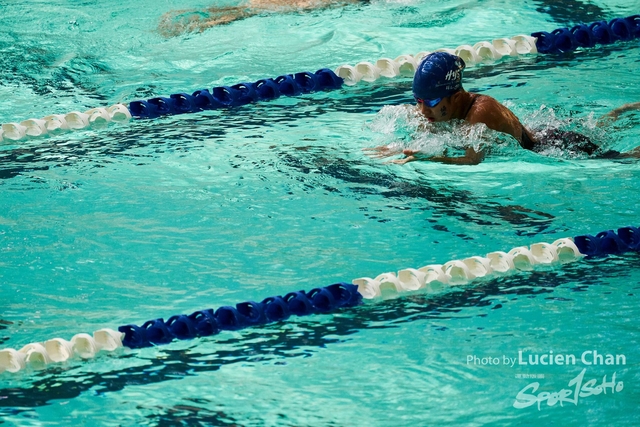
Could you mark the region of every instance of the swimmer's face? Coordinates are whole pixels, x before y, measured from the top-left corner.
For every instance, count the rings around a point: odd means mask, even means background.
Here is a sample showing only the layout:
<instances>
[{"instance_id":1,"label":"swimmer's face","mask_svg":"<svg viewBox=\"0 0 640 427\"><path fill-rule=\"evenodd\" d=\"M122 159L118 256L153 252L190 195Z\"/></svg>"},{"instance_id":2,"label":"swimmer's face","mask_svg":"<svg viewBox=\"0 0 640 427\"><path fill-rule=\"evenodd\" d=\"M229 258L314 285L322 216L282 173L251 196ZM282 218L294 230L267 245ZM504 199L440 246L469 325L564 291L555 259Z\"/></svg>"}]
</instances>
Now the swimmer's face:
<instances>
[{"instance_id":1,"label":"swimmer's face","mask_svg":"<svg viewBox=\"0 0 640 427\"><path fill-rule=\"evenodd\" d=\"M451 98L447 97L439 100L423 100L416 98L417 107L420 113L430 122L441 122L451 120Z\"/></svg>"}]
</instances>

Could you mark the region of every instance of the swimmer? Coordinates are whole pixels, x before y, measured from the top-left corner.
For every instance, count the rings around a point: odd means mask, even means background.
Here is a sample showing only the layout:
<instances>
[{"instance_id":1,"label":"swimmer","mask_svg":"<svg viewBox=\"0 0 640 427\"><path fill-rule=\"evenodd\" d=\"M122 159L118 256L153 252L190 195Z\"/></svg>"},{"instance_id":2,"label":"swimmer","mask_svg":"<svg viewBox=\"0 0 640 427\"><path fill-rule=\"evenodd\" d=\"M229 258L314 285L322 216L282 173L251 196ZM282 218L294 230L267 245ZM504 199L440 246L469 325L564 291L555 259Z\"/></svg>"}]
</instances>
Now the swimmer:
<instances>
[{"instance_id":1,"label":"swimmer","mask_svg":"<svg viewBox=\"0 0 640 427\"><path fill-rule=\"evenodd\" d=\"M164 37L171 37L190 32L201 32L214 26L226 24L260 14L271 13L285 13L306 11L331 7L344 6L350 4L365 3L369 0L248 0L248 3L239 6L211 7L204 10L179 10L166 13L162 16L157 31Z\"/></svg>"},{"instance_id":2,"label":"swimmer","mask_svg":"<svg viewBox=\"0 0 640 427\"><path fill-rule=\"evenodd\" d=\"M575 150L591 156L606 158L640 158L640 147L629 152L603 151L585 136L578 133L561 131L556 129L544 130L534 134L522 124L513 112L490 96L466 92L462 86L462 79L465 63L460 57L444 52L436 52L430 54L423 59L416 71L413 82L413 93L419 113L431 123L444 122L455 119L461 120L471 125L481 123L486 125L489 129L510 135L515 138L522 148L536 152L540 152L551 147ZM373 157L382 158L404 153L405 158L392 161L392 163L403 164L417 160L426 160L448 164L471 165L479 164L485 157L484 149L477 151L472 147L465 148L465 156L455 157L440 156L420 157L420 150L405 149L401 151L385 146L364 149ZM617 119L619 115L627 111L640 109L640 102L625 105L605 115L603 121Z\"/></svg>"}]
</instances>

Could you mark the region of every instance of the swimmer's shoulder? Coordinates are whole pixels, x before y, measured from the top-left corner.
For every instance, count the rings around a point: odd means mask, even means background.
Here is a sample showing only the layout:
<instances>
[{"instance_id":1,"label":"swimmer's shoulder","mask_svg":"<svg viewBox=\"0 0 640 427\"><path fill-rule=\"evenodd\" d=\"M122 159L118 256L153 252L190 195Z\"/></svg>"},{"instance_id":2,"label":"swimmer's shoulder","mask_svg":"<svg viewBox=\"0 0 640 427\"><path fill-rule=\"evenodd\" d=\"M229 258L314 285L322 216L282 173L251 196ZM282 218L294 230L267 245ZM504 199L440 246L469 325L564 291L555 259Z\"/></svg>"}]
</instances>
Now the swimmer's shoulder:
<instances>
[{"instance_id":1,"label":"swimmer's shoulder","mask_svg":"<svg viewBox=\"0 0 640 427\"><path fill-rule=\"evenodd\" d=\"M506 107L494 98L487 95L475 94L471 94L472 98L472 103L466 116L465 120L471 124L483 123L489 128L493 130L509 134L513 136L519 141L521 140L522 130L522 126L516 116Z\"/></svg>"},{"instance_id":2,"label":"swimmer's shoulder","mask_svg":"<svg viewBox=\"0 0 640 427\"><path fill-rule=\"evenodd\" d=\"M506 107L501 104L493 97L486 95L470 93L471 102L468 108L465 118L466 121L472 124L481 123L485 123L488 121L493 121L504 115Z\"/></svg>"}]
</instances>

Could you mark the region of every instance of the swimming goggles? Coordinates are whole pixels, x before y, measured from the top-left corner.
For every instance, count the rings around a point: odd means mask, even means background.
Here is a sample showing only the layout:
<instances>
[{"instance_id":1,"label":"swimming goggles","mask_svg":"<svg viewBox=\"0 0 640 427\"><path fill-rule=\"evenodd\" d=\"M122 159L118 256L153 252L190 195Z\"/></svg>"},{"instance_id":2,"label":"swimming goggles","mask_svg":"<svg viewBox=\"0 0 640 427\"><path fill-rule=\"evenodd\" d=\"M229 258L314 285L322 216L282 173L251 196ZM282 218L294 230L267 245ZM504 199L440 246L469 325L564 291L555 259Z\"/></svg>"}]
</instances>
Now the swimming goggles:
<instances>
[{"instance_id":1,"label":"swimming goggles","mask_svg":"<svg viewBox=\"0 0 640 427\"><path fill-rule=\"evenodd\" d=\"M414 95L414 98L416 102L421 104L425 104L429 107L432 108L434 107L441 102L443 98L427 99L421 99Z\"/></svg>"}]
</instances>

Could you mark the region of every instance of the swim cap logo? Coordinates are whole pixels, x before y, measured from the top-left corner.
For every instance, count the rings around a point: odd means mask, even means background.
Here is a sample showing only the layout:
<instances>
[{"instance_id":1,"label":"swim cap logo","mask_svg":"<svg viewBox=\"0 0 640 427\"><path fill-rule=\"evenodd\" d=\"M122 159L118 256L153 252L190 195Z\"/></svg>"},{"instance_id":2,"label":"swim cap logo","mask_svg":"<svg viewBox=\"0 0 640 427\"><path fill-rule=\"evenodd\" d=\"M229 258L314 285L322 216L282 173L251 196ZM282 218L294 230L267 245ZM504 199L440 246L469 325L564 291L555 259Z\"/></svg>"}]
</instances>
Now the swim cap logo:
<instances>
[{"instance_id":1,"label":"swim cap logo","mask_svg":"<svg viewBox=\"0 0 640 427\"><path fill-rule=\"evenodd\" d=\"M461 76L460 74L460 70L452 70L448 71L445 77L445 80L449 81L450 80L460 80Z\"/></svg>"}]
</instances>

